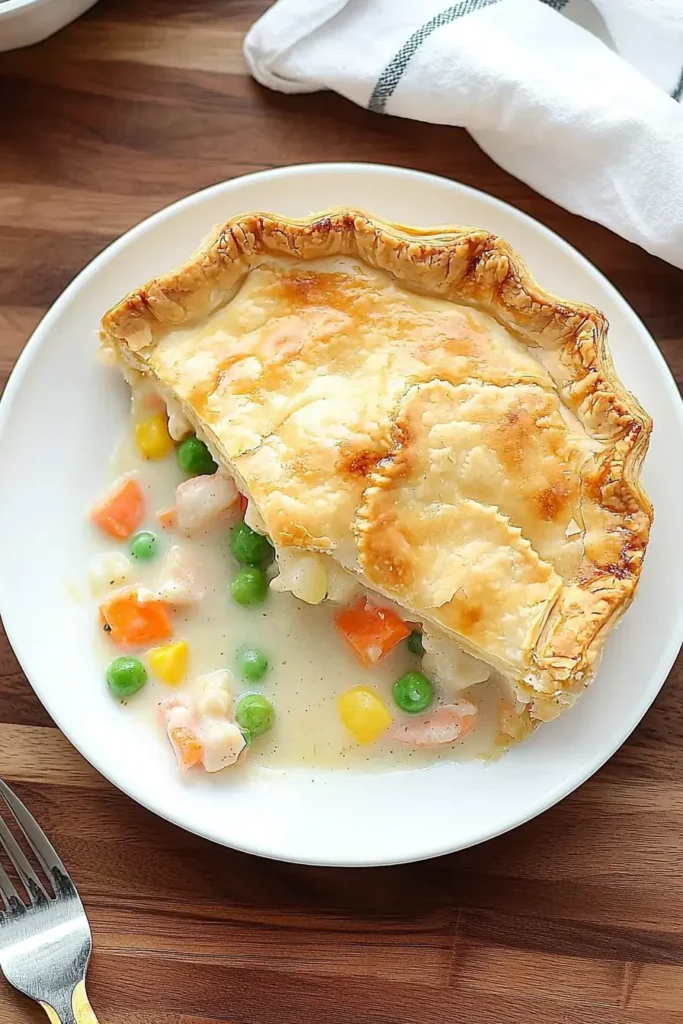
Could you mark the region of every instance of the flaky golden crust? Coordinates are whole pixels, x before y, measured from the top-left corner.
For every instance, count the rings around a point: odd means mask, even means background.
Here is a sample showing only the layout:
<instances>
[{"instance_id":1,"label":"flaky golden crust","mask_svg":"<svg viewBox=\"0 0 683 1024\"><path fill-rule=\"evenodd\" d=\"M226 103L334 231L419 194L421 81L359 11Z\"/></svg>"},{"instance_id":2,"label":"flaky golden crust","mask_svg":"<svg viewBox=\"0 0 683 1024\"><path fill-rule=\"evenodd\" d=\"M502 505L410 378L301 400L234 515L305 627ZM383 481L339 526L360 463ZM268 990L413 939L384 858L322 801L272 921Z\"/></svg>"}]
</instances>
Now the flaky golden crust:
<instances>
[{"instance_id":1,"label":"flaky golden crust","mask_svg":"<svg viewBox=\"0 0 683 1024\"><path fill-rule=\"evenodd\" d=\"M214 232L182 268L153 280L111 309L102 320L103 341L118 348L129 362L144 368L160 339L172 328L192 325L227 303L248 271L262 264L265 257L290 257L305 261L344 256L386 272L408 289L485 311L534 352L551 378L553 392L595 444L573 482L578 492L567 498L562 488L547 491L552 517L557 501L571 501L582 545L581 555L570 572L557 571L563 582L543 618L535 626L516 681L521 693L526 689L539 718L551 717L590 677L607 630L630 603L639 577L652 519L652 508L640 485L640 470L651 430L651 420L617 378L607 347L605 316L590 306L558 299L537 286L520 256L503 240L483 230L461 227L418 229L388 223L353 210L340 209L297 221L268 214L249 214L236 217ZM382 590L405 599L401 583L379 566L390 543L389 517L393 514L384 499L413 458L405 404L408 383L360 479L355 530L364 573ZM517 545L529 582L540 572L550 593L556 572L534 568L521 540ZM306 547L306 530L288 541ZM363 456L350 451L351 464ZM396 546L389 560L398 563ZM449 380L456 389L465 382Z\"/></svg>"}]
</instances>

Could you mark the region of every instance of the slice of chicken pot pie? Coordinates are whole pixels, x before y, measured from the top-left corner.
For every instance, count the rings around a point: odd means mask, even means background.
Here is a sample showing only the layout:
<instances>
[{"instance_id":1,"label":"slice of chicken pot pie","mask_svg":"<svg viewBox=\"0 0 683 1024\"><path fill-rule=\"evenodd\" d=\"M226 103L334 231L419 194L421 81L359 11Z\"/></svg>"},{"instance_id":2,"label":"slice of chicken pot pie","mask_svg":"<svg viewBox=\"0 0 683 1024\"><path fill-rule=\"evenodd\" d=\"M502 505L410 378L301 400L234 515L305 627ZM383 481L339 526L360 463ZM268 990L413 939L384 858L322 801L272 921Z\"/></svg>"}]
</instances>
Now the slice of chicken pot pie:
<instances>
[{"instance_id":1,"label":"slice of chicken pot pie","mask_svg":"<svg viewBox=\"0 0 683 1024\"><path fill-rule=\"evenodd\" d=\"M617 378L607 349L605 317L590 306L560 300L541 290L511 246L483 230L459 227L417 230L343 208L298 221L261 213L238 216L214 232L185 265L130 294L103 317L101 342L116 353L128 376L151 378L176 418L186 418L249 499L250 524L269 536L277 551L283 586L317 601L353 587L354 579L390 599L442 640L450 636L461 660L471 654L500 672L532 723L555 716L590 681L607 632L630 603L638 582L653 512L638 480L652 422Z\"/></svg>"}]
</instances>

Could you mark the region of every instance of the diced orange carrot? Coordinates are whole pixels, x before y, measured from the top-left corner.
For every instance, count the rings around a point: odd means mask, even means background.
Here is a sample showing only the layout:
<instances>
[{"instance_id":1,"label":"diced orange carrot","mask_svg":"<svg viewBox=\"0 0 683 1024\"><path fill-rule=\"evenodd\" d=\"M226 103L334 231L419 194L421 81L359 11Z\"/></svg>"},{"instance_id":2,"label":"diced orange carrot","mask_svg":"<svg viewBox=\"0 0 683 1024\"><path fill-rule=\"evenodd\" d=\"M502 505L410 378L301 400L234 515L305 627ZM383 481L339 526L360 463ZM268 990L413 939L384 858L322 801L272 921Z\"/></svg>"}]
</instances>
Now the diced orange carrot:
<instances>
[{"instance_id":1,"label":"diced orange carrot","mask_svg":"<svg viewBox=\"0 0 683 1024\"><path fill-rule=\"evenodd\" d=\"M100 615L103 626L113 643L122 648L126 648L150 645L171 638L173 629L168 607L164 602L158 600L140 601L136 590L127 590L114 596L100 606Z\"/></svg>"},{"instance_id":2,"label":"diced orange carrot","mask_svg":"<svg viewBox=\"0 0 683 1024\"><path fill-rule=\"evenodd\" d=\"M240 493L238 497L238 506L240 514L243 515L246 511L248 504L248 500L244 494Z\"/></svg>"},{"instance_id":3,"label":"diced orange carrot","mask_svg":"<svg viewBox=\"0 0 683 1024\"><path fill-rule=\"evenodd\" d=\"M176 524L176 515L177 511L175 507L171 507L160 511L157 516L161 528L165 530L173 530Z\"/></svg>"},{"instance_id":4,"label":"diced orange carrot","mask_svg":"<svg viewBox=\"0 0 683 1024\"><path fill-rule=\"evenodd\" d=\"M144 495L136 479L132 477L127 477L122 481L118 482L105 498L91 511L91 518L94 524L111 537L121 540L130 536L141 523L145 513L145 500Z\"/></svg>"},{"instance_id":5,"label":"diced orange carrot","mask_svg":"<svg viewBox=\"0 0 683 1024\"><path fill-rule=\"evenodd\" d=\"M168 735L175 752L178 764L181 769L186 770L198 763L203 755L203 746L195 734L190 728L179 726L168 729Z\"/></svg>"},{"instance_id":6,"label":"diced orange carrot","mask_svg":"<svg viewBox=\"0 0 683 1024\"><path fill-rule=\"evenodd\" d=\"M335 617L335 623L339 631L354 649L365 665L374 665L392 651L396 645L410 634L411 628L389 608L374 605L364 597L356 605L338 612Z\"/></svg>"}]
</instances>

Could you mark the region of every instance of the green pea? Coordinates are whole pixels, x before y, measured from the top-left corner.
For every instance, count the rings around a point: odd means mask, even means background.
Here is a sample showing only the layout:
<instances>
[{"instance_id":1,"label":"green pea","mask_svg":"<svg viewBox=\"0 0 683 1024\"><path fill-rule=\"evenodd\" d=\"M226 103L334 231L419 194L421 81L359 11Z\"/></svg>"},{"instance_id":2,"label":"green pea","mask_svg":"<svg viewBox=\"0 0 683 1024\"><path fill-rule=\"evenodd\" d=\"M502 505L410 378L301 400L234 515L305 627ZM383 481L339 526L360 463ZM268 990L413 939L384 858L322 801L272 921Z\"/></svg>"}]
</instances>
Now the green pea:
<instances>
[{"instance_id":1,"label":"green pea","mask_svg":"<svg viewBox=\"0 0 683 1024\"><path fill-rule=\"evenodd\" d=\"M142 531L134 535L130 543L130 552L133 557L140 560L150 560L156 554L157 544L157 538L152 532Z\"/></svg>"},{"instance_id":2,"label":"green pea","mask_svg":"<svg viewBox=\"0 0 683 1024\"><path fill-rule=\"evenodd\" d=\"M241 564L251 566L257 566L270 563L274 556L273 548L267 539L262 535L251 529L245 522L241 522L233 532L231 540L231 548L234 555Z\"/></svg>"},{"instance_id":3,"label":"green pea","mask_svg":"<svg viewBox=\"0 0 683 1024\"><path fill-rule=\"evenodd\" d=\"M406 640L406 643L409 651L414 654L420 656L424 654L424 649L422 639L422 633L418 630L413 630Z\"/></svg>"},{"instance_id":4,"label":"green pea","mask_svg":"<svg viewBox=\"0 0 683 1024\"><path fill-rule=\"evenodd\" d=\"M204 475L210 475L216 472L218 467L205 443L195 436L190 436L179 444L176 451L176 455L179 466L185 472L193 476Z\"/></svg>"},{"instance_id":5,"label":"green pea","mask_svg":"<svg viewBox=\"0 0 683 1024\"><path fill-rule=\"evenodd\" d=\"M246 648L240 654L238 660L239 669L243 678L251 682L258 682L264 677L269 667L269 661L267 655L258 649Z\"/></svg>"},{"instance_id":6,"label":"green pea","mask_svg":"<svg viewBox=\"0 0 683 1024\"><path fill-rule=\"evenodd\" d=\"M272 727L275 713L273 706L267 698L260 694L253 693L244 695L237 704L235 715L236 721L239 726L244 732L249 734L250 739L262 735Z\"/></svg>"},{"instance_id":7,"label":"green pea","mask_svg":"<svg viewBox=\"0 0 683 1024\"><path fill-rule=\"evenodd\" d=\"M263 570L257 567L245 567L236 574L231 583L231 591L233 599L241 605L253 605L263 603L266 599L268 591L268 582Z\"/></svg>"},{"instance_id":8,"label":"green pea","mask_svg":"<svg viewBox=\"0 0 683 1024\"><path fill-rule=\"evenodd\" d=\"M129 697L143 687L147 680L147 672L144 665L136 658L128 656L120 656L110 663L106 671L106 679L113 694L119 698Z\"/></svg>"},{"instance_id":9,"label":"green pea","mask_svg":"<svg viewBox=\"0 0 683 1024\"><path fill-rule=\"evenodd\" d=\"M421 672L409 671L402 676L394 685L392 690L395 703L404 711L412 714L421 712L430 706L433 700L433 686L429 679Z\"/></svg>"}]
</instances>

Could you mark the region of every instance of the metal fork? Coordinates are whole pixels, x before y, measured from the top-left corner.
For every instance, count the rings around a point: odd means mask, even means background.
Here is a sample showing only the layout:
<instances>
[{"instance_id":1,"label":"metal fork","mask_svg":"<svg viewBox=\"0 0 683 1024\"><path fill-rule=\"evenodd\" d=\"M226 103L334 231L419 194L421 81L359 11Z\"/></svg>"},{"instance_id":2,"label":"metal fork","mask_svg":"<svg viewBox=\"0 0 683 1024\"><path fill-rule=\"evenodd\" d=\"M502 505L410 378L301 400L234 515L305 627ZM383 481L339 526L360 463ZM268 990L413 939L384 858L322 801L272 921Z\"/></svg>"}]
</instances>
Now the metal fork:
<instances>
[{"instance_id":1,"label":"metal fork","mask_svg":"<svg viewBox=\"0 0 683 1024\"><path fill-rule=\"evenodd\" d=\"M85 977L92 946L91 932L81 900L60 858L31 814L4 782L0 779L0 844L11 862L25 890L21 896L0 862L0 967L6 978L15 988L41 1004L53 1024L98 1024L86 994ZM45 887L22 850L8 824L13 818L52 884Z\"/></svg>"}]
</instances>

